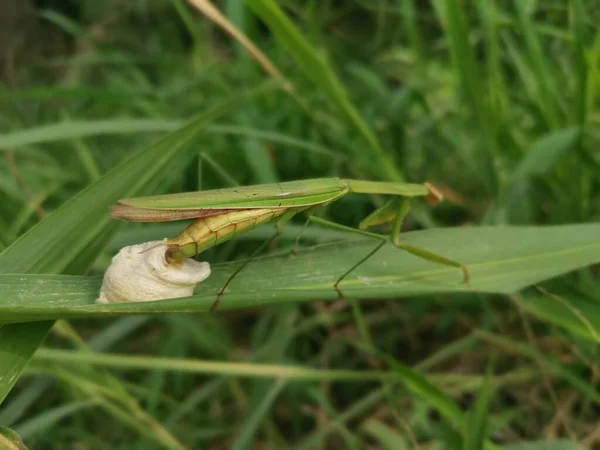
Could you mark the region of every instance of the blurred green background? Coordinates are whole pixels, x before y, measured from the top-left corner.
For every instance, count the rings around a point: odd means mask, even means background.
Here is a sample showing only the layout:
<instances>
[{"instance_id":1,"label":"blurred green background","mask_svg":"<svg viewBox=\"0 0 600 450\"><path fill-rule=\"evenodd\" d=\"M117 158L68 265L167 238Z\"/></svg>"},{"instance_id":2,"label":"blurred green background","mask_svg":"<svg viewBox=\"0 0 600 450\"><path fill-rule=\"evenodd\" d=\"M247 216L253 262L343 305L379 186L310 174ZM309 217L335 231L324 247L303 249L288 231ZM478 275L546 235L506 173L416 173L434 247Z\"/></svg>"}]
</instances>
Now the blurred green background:
<instances>
[{"instance_id":1,"label":"blurred green background","mask_svg":"<svg viewBox=\"0 0 600 450\"><path fill-rule=\"evenodd\" d=\"M524 441L556 440L554 449L600 448L599 361L600 288L596 266L517 295L505 296L431 296L400 302L389 300L365 303L360 318L347 302L313 303L241 310L217 315L169 315L58 322L46 342L48 346L107 352L149 355L139 370L106 371L81 365L76 371L57 355L40 352L0 410L0 424L16 429L32 449L97 448L406 449L480 448L484 436L489 448L538 449L551 447ZM267 1L222 0L214 4L264 55L289 86L258 95L213 123L189 150L185 167L169 176L154 192L172 192L330 176L435 183L448 201L434 208L417 207L408 221L407 230L449 226L498 225L541 225L600 221L600 106L597 93L600 76L600 4L595 0L297 0ZM110 170L190 119L273 79L237 40L184 0L38 1L7 2L0 23L0 250L7 247L42 218ZM367 352L361 342L361 326L368 326L376 349L424 373L463 410L473 425L458 434L438 412L446 404L429 402L396 384L379 382L368 374L386 367L386 361ZM187 373L186 364L171 372L155 371L161 357L242 362L251 373L259 362L273 364L273 375L285 364L356 371L356 382L336 382L343 374L332 372L316 382L245 378L216 367L209 374ZM89 273L101 275L120 246L169 234L182 226L125 226L101 252ZM328 207L327 218L354 227L380 200L364 196L350 196ZM272 230L265 230L209 250L201 258L217 263L247 257ZM546 309L527 309L522 297L544 299Z\"/></svg>"}]
</instances>

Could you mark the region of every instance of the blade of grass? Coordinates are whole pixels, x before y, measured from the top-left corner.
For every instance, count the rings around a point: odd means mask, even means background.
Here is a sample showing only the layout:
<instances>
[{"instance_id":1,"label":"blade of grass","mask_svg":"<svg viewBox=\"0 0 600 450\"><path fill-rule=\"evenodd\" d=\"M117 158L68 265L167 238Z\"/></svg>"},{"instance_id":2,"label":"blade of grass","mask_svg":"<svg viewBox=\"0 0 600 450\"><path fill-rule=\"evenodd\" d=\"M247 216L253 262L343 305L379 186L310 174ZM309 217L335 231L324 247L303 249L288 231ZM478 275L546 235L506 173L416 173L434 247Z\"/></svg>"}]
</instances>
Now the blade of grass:
<instances>
[{"instance_id":1,"label":"blade of grass","mask_svg":"<svg viewBox=\"0 0 600 450\"><path fill-rule=\"evenodd\" d=\"M89 364L128 370L134 369L149 370L174 371L186 373L226 375L253 378L275 378L283 380L308 380L312 381L323 380L345 382L368 382L385 380L389 381L395 379L395 375L388 371L333 370L317 369L304 366L210 361L188 359L147 357L134 355L68 351L46 348L40 348L34 355L35 361L43 362Z\"/></svg>"},{"instance_id":2,"label":"blade of grass","mask_svg":"<svg viewBox=\"0 0 600 450\"><path fill-rule=\"evenodd\" d=\"M0 148L18 148L24 146L61 140L71 139L104 134L132 134L144 132L156 133L175 130L184 123L180 120L154 119L124 119L112 120L81 121L71 120L58 123L29 128L0 135Z\"/></svg>"},{"instance_id":3,"label":"blade of grass","mask_svg":"<svg viewBox=\"0 0 600 450\"><path fill-rule=\"evenodd\" d=\"M462 1L448 2L436 0L433 3L446 32L449 43L454 69L461 86L461 91L470 110L470 115L477 124L483 146L485 151L476 153L480 160L480 166L485 172L485 178L489 192L494 193L498 192L498 181L494 162L498 154L496 138L496 131L492 126L499 120L491 120L496 112L491 109L485 101L486 95L481 82L482 78L479 66L472 52L472 45L469 39L469 31L464 13L465 9Z\"/></svg>"},{"instance_id":4,"label":"blade of grass","mask_svg":"<svg viewBox=\"0 0 600 450\"><path fill-rule=\"evenodd\" d=\"M415 64L419 72L423 72L424 65L423 60L423 41L420 34L417 11L414 0L399 0L398 8L401 13L401 20L409 43L411 48Z\"/></svg>"},{"instance_id":5,"label":"blade of grass","mask_svg":"<svg viewBox=\"0 0 600 450\"><path fill-rule=\"evenodd\" d=\"M546 295L543 297L527 297L519 300L519 305L523 307L526 311L534 315L540 319L565 329L578 336L599 344L600 344L600 303L570 296L566 298L543 291Z\"/></svg>"},{"instance_id":6,"label":"blade of grass","mask_svg":"<svg viewBox=\"0 0 600 450\"><path fill-rule=\"evenodd\" d=\"M589 39L585 24L586 24L586 13L583 4L581 0L575 0L571 3L573 10L573 27L575 39L573 43L574 47L577 79L577 93L574 106L576 121L585 133L585 126L587 121L588 111L588 82L589 68L586 56L586 43Z\"/></svg>"},{"instance_id":7,"label":"blade of grass","mask_svg":"<svg viewBox=\"0 0 600 450\"><path fill-rule=\"evenodd\" d=\"M329 418L334 418L339 417L339 413L332 403L327 394L316 389L310 389L308 393L310 399L312 399L319 407L323 411L322 414ZM340 422L334 421L337 436L344 442L343 448L347 450L359 450L358 441L346 424Z\"/></svg>"},{"instance_id":8,"label":"blade of grass","mask_svg":"<svg viewBox=\"0 0 600 450\"><path fill-rule=\"evenodd\" d=\"M260 142L256 139L247 137L242 143L242 150L248 166L253 173L253 180L258 183L276 183L278 179L271 156L267 148ZM245 34L249 35L255 19L247 13L245 5L242 1L235 0L226 3L226 11L232 25ZM239 46L235 46L236 58L236 70L242 78L253 79L256 75L256 67L253 63L252 65L247 53ZM260 111L258 107L249 107L244 110L240 110L236 114L237 123L244 126L248 126L254 123L258 123L260 119Z\"/></svg>"},{"instance_id":9,"label":"blade of grass","mask_svg":"<svg viewBox=\"0 0 600 450\"><path fill-rule=\"evenodd\" d=\"M372 258L363 264L340 286L347 298L370 298L409 297L426 294L459 292L508 294L541 281L590 264L600 262L599 224L549 227L485 227L419 231L404 234L404 242L437 251L467 264L471 272L471 286L461 283L462 277L459 270L427 262L401 251L390 245L385 246ZM199 285L193 297L151 302L126 303L105 305L92 304L100 288L101 277L0 274L0 322L23 322L53 318L100 317L128 314L205 311L211 306L218 291L240 261L213 266L212 276ZM224 297L221 310L294 302L337 299L337 293L331 286L349 262L358 260L372 249L375 244L370 240L354 240L303 248L294 259L289 259L289 250L257 259L241 272Z\"/></svg>"},{"instance_id":10,"label":"blade of grass","mask_svg":"<svg viewBox=\"0 0 600 450\"><path fill-rule=\"evenodd\" d=\"M276 68L262 52L208 0L189 0L187 1L204 14L211 20L218 25L248 50L248 51L259 63L268 74L276 80L281 82L284 89L291 90L285 79Z\"/></svg>"},{"instance_id":11,"label":"blade of grass","mask_svg":"<svg viewBox=\"0 0 600 450\"><path fill-rule=\"evenodd\" d=\"M572 169L568 171L570 176L579 181L573 185L573 194L579 199L580 209L584 217L589 215L590 208L588 199L593 188L594 176L585 162L590 159L594 159L592 152L589 152L584 138L586 134L588 115L588 101L589 65L586 55L586 42L590 41L587 31L585 21L586 13L581 0L574 0L571 4L573 28L575 38L573 45L575 65L574 69L576 73L577 80L574 107L574 117L581 130L575 146L577 152L581 157L582 161L578 161L573 158Z\"/></svg>"},{"instance_id":12,"label":"blade of grass","mask_svg":"<svg viewBox=\"0 0 600 450\"><path fill-rule=\"evenodd\" d=\"M346 90L335 74L328 62L321 56L304 37L275 1L271 0L246 0L251 9L262 19L272 32L294 57L307 76L325 92L344 118L358 133L364 140L371 154L377 162L379 171L382 177L391 181L402 181L403 177L400 171L396 166L390 152L382 147L375 134L359 113L352 103ZM358 149L352 149L356 156L368 167L370 166L365 159L365 153Z\"/></svg>"},{"instance_id":13,"label":"blade of grass","mask_svg":"<svg viewBox=\"0 0 600 450\"><path fill-rule=\"evenodd\" d=\"M581 136L581 129L575 126L558 129L541 136L522 157L512 174L509 184L511 186L532 176L537 176L545 174L555 166L560 157L575 147Z\"/></svg>"},{"instance_id":14,"label":"blade of grass","mask_svg":"<svg viewBox=\"0 0 600 450\"><path fill-rule=\"evenodd\" d=\"M529 65L535 76L537 88L537 95L533 100L540 104L540 112L545 119L548 129L557 128L560 124L559 111L558 113L556 94L558 92L554 87L554 72L547 66L547 60L543 53L535 31L527 3L519 0L513 0L513 4L516 10L517 16L517 25L524 39Z\"/></svg>"},{"instance_id":15,"label":"blade of grass","mask_svg":"<svg viewBox=\"0 0 600 450\"><path fill-rule=\"evenodd\" d=\"M372 419L361 425L361 432L362 432L368 435L377 442L379 448L383 450L410 450L406 440L398 431L393 429L389 426L375 419Z\"/></svg>"},{"instance_id":16,"label":"blade of grass","mask_svg":"<svg viewBox=\"0 0 600 450\"><path fill-rule=\"evenodd\" d=\"M27 412L29 407L35 403L46 391L52 384L52 379L45 377L41 377L28 385L28 386L20 391L17 396L11 397L11 401L3 404L2 410L0 410L0 423L10 426L12 426Z\"/></svg>"},{"instance_id":17,"label":"blade of grass","mask_svg":"<svg viewBox=\"0 0 600 450\"><path fill-rule=\"evenodd\" d=\"M10 147L18 152L20 148L26 146L101 135L165 132L173 131L184 124L183 120L173 119L107 119L103 120L77 121L71 120L0 134L0 147ZM222 124L206 126L206 134L221 134L242 136L261 139L290 146L339 159L347 159L346 155L323 146L280 133L233 125Z\"/></svg>"},{"instance_id":18,"label":"blade of grass","mask_svg":"<svg viewBox=\"0 0 600 450\"><path fill-rule=\"evenodd\" d=\"M487 68L486 73L489 77L487 90L489 95L489 110L495 113L490 114L491 128L497 130L497 134L505 133L508 134L512 133L510 127L501 128L502 124L507 122L503 119L510 100L503 77L502 62L502 53L500 47L498 24L498 13L495 1L482 0L478 0L477 5L480 17L485 29L487 64Z\"/></svg>"},{"instance_id":19,"label":"blade of grass","mask_svg":"<svg viewBox=\"0 0 600 450\"><path fill-rule=\"evenodd\" d=\"M382 388L373 390L358 401L354 403L334 419L310 434L294 447L295 450L309 450L313 448L325 438L328 434L337 429L338 425L348 422L374 408L385 396L385 392Z\"/></svg>"},{"instance_id":20,"label":"blade of grass","mask_svg":"<svg viewBox=\"0 0 600 450\"><path fill-rule=\"evenodd\" d=\"M420 397L433 406L438 411L441 416L455 427L464 430L468 433L472 423L469 423L463 412L453 399L440 390L425 377L411 368L398 362L389 356L382 355L384 359L393 370L395 371L407 390ZM482 446L477 448L489 450L498 449L494 444L486 440L482 440Z\"/></svg>"},{"instance_id":21,"label":"blade of grass","mask_svg":"<svg viewBox=\"0 0 600 450\"><path fill-rule=\"evenodd\" d=\"M54 428L62 420L75 414L84 409L91 408L97 406L98 401L93 399L69 402L58 407L47 409L42 413L34 416L23 422L15 426L15 430L25 439L31 438Z\"/></svg>"},{"instance_id":22,"label":"blade of grass","mask_svg":"<svg viewBox=\"0 0 600 450\"><path fill-rule=\"evenodd\" d=\"M586 447L570 440L562 439L555 439L550 442L545 439L545 440L521 442L517 443L504 445L501 449L505 450L586 450Z\"/></svg>"},{"instance_id":23,"label":"blade of grass","mask_svg":"<svg viewBox=\"0 0 600 450\"><path fill-rule=\"evenodd\" d=\"M248 419L244 423L234 443L230 448L233 450L241 450L250 448L261 421L268 413L274 402L281 391L286 384L284 380L277 380L265 394L260 403L257 407L249 411Z\"/></svg>"},{"instance_id":24,"label":"blade of grass","mask_svg":"<svg viewBox=\"0 0 600 450\"><path fill-rule=\"evenodd\" d=\"M10 426L16 422L28 409L32 405L53 385L53 380L49 378L45 377L36 380L28 385L25 389L21 390L16 397L12 397L10 402L5 402L0 413L0 422ZM88 342L90 349L100 352L109 349L118 341L122 339L149 320L149 316L133 316L123 318L118 320L96 335Z\"/></svg>"},{"instance_id":25,"label":"blade of grass","mask_svg":"<svg viewBox=\"0 0 600 450\"><path fill-rule=\"evenodd\" d=\"M493 365L490 365L486 374L483 385L477 395L474 406L467 421L467 427L464 429L463 450L479 450L484 448L487 436L488 420L488 413L489 405L492 394L491 384L490 382Z\"/></svg>"},{"instance_id":26,"label":"blade of grass","mask_svg":"<svg viewBox=\"0 0 600 450\"><path fill-rule=\"evenodd\" d=\"M583 394L590 400L596 403L600 403L600 394L596 388L581 378L570 369L554 359L543 354L535 348L508 338L481 330L475 330L476 336L482 340L504 348L510 351L516 352L539 361L551 371L555 374L559 376L561 380L569 384Z\"/></svg>"}]
</instances>

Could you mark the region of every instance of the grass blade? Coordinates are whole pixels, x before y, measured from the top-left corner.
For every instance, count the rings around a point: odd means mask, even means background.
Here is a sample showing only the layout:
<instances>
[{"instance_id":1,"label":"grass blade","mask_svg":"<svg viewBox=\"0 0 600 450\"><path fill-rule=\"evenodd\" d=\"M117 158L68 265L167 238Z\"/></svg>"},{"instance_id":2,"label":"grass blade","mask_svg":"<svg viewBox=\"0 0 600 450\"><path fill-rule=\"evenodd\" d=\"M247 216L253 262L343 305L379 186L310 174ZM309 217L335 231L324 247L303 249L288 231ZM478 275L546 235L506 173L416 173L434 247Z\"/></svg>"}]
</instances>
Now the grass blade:
<instances>
[{"instance_id":1,"label":"grass blade","mask_svg":"<svg viewBox=\"0 0 600 450\"><path fill-rule=\"evenodd\" d=\"M560 120L557 108L556 95L557 91L554 87L553 70L549 69L539 41L535 32L527 3L519 0L513 0L513 4L516 10L517 18L517 23L525 41L525 44L530 67L535 76L538 91L535 99L540 105L540 112L545 118L547 127L550 129L556 128L560 122Z\"/></svg>"},{"instance_id":2,"label":"grass blade","mask_svg":"<svg viewBox=\"0 0 600 450\"><path fill-rule=\"evenodd\" d=\"M265 394L261 402L250 413L235 442L230 449L235 450L241 450L250 448L261 421L268 413L277 397L285 385L285 380L277 380Z\"/></svg>"},{"instance_id":3,"label":"grass blade","mask_svg":"<svg viewBox=\"0 0 600 450\"><path fill-rule=\"evenodd\" d=\"M462 1L446 2L436 0L434 4L441 22L444 24L446 31L457 79L460 80L461 90L470 109L470 115L477 124L485 151L480 153L481 166L485 172L484 178L487 182L489 191L493 193L497 191L497 177L494 167L494 160L497 154L497 148L494 131L491 124L499 121L492 122L491 117L494 112L487 107L485 91L481 82L482 77L478 65L472 52L472 46L469 40L468 30Z\"/></svg>"},{"instance_id":4,"label":"grass blade","mask_svg":"<svg viewBox=\"0 0 600 450\"><path fill-rule=\"evenodd\" d=\"M545 322L551 323L567 330L575 335L591 341L600 344L600 303L584 299L571 296L564 298L548 293L545 297L526 298L518 303L527 311Z\"/></svg>"},{"instance_id":5,"label":"grass blade","mask_svg":"<svg viewBox=\"0 0 600 450\"><path fill-rule=\"evenodd\" d=\"M247 0L248 5L267 25L280 42L290 51L307 76L311 78L329 97L336 106L344 118L359 134L367 144L371 153L376 159L383 176L390 181L402 181L403 177L395 165L390 153L382 148L375 134L361 116L352 103L346 90L335 74L328 62L321 56L303 36L274 0ZM364 161L364 157L360 151L356 151L355 155Z\"/></svg>"},{"instance_id":6,"label":"grass blade","mask_svg":"<svg viewBox=\"0 0 600 450\"><path fill-rule=\"evenodd\" d=\"M407 450L410 448L403 436L389 426L375 419L372 419L362 425L360 430L364 433L367 434L376 441L379 447L383 450Z\"/></svg>"},{"instance_id":7,"label":"grass blade","mask_svg":"<svg viewBox=\"0 0 600 450\"><path fill-rule=\"evenodd\" d=\"M125 119L109 120L83 121L67 120L62 123L58 123L20 130L0 135L0 148L16 148L35 144L106 134L132 134L144 132L150 132L155 133L175 130L184 123L180 120L154 119Z\"/></svg>"},{"instance_id":8,"label":"grass blade","mask_svg":"<svg viewBox=\"0 0 600 450\"><path fill-rule=\"evenodd\" d=\"M463 442L463 450L479 450L483 448L487 437L488 415L488 410L492 391L490 382L491 376L491 367L487 372L483 385L477 395L474 406L468 419L468 424L464 431L465 435Z\"/></svg>"},{"instance_id":9,"label":"grass blade","mask_svg":"<svg viewBox=\"0 0 600 450\"><path fill-rule=\"evenodd\" d=\"M384 247L340 285L347 298L375 298L408 297L436 293L511 293L544 280L600 261L599 224L546 227L491 227L432 230L404 234L405 242L435 250L467 264L471 271L471 286L464 285L459 270L430 263L403 252L390 245ZM7 274L0 275L0 321L7 323L81 317L103 317L131 314L207 311L225 281L240 262L214 265L211 277L198 286L193 297L152 302L100 305L92 304L99 291L101 277ZM292 302L306 302L318 299L335 300L337 295L332 285L349 261L357 261L374 247L372 240L354 240L320 245L303 249L295 258L289 258L288 251L257 259L240 273L223 298L221 309L234 309Z\"/></svg>"},{"instance_id":10,"label":"grass blade","mask_svg":"<svg viewBox=\"0 0 600 450\"><path fill-rule=\"evenodd\" d=\"M537 349L527 344L523 344L502 336L487 332L478 330L475 335L481 339L496 345L539 361L553 373L559 376L564 382L569 384L574 388L579 391L591 401L596 403L600 403L600 394L594 386L583 379L573 370L555 359L547 356Z\"/></svg>"},{"instance_id":11,"label":"grass blade","mask_svg":"<svg viewBox=\"0 0 600 450\"><path fill-rule=\"evenodd\" d=\"M521 181L531 176L544 174L553 168L561 157L576 145L581 135L581 131L579 127L568 127L555 130L543 136L533 144L531 148L524 155L511 176L511 184Z\"/></svg>"}]
</instances>

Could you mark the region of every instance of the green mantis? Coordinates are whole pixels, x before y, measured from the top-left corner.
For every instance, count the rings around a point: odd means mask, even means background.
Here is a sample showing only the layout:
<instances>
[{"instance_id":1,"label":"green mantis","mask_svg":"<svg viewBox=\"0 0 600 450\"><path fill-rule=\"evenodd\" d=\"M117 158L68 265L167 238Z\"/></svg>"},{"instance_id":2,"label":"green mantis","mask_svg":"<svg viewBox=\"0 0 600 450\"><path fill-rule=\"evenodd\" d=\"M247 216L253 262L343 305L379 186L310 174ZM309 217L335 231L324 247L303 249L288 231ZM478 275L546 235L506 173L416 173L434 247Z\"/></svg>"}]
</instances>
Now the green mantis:
<instances>
[{"instance_id":1,"label":"green mantis","mask_svg":"<svg viewBox=\"0 0 600 450\"><path fill-rule=\"evenodd\" d=\"M469 282L469 271L463 264L425 249L402 242L400 233L403 220L410 209L410 197L424 197L433 203L441 201L441 195L429 184L416 184L366 181L334 178L323 178L232 188L125 199L110 207L111 216L118 219L142 222L158 222L191 219L196 219L176 237L167 239L166 261L171 262L184 260L228 240L241 233L252 229L265 222L274 221L276 233L260 246L229 278L221 289L211 309L215 310L231 281L254 257L278 237L282 226L298 213L304 213L310 222L340 230L355 232L380 240L375 248L343 273L333 285L339 296L344 297L339 286L343 279L374 254L388 241L397 247L423 259L460 269L465 283ZM339 199L349 193L376 194L393 196L390 200L363 220L357 229L338 224L312 215L316 209ZM387 236L366 231L371 226L391 223L391 234Z\"/></svg>"}]
</instances>

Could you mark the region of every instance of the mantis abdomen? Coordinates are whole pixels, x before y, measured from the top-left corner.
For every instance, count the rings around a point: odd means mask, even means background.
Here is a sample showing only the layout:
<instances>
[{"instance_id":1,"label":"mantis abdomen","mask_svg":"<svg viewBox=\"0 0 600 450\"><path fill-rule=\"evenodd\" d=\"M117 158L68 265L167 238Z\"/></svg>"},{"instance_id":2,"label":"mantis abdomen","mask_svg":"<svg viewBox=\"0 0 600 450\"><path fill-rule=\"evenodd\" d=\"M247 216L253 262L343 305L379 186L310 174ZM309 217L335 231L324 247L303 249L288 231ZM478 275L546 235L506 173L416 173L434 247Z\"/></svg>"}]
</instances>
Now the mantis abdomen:
<instances>
[{"instance_id":1,"label":"mantis abdomen","mask_svg":"<svg viewBox=\"0 0 600 450\"><path fill-rule=\"evenodd\" d=\"M177 236L167 240L168 249L166 256L168 260L180 260L190 257L230 239L239 233L250 230L261 224L275 219L290 211L290 208L271 208L267 209L254 209L232 210L221 214L200 218L193 222Z\"/></svg>"}]
</instances>

